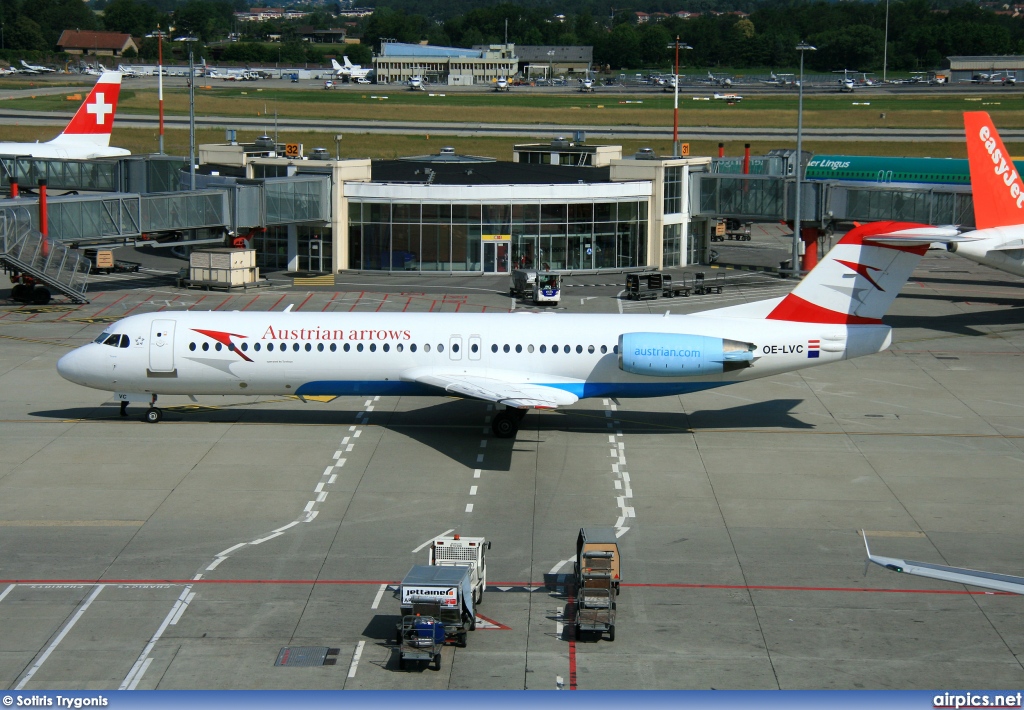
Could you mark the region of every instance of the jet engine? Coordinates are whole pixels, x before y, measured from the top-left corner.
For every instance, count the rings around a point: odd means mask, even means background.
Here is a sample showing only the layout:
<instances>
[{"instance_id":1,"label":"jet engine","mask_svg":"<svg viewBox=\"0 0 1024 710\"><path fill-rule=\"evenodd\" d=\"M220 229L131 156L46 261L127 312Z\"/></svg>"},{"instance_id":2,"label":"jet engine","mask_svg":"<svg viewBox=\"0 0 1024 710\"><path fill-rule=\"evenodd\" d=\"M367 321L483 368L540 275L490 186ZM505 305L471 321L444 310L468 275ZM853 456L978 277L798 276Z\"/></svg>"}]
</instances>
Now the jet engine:
<instances>
[{"instance_id":1,"label":"jet engine","mask_svg":"<svg viewBox=\"0 0 1024 710\"><path fill-rule=\"evenodd\" d=\"M632 374L661 377L700 376L736 371L753 365L755 344L726 339L694 335L666 333L640 333L623 333L619 338L619 369Z\"/></svg>"}]
</instances>

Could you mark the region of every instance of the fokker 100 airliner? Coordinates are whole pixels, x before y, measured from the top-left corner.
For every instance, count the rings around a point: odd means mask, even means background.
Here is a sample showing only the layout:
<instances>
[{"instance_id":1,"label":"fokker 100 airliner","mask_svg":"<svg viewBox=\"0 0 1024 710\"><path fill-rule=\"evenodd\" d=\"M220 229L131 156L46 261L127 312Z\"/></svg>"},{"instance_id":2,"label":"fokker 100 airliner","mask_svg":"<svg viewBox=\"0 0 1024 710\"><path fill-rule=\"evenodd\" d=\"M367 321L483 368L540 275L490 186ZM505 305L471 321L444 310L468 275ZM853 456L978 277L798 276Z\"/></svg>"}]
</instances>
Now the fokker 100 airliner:
<instances>
[{"instance_id":1,"label":"fokker 100 airliner","mask_svg":"<svg viewBox=\"0 0 1024 710\"><path fill-rule=\"evenodd\" d=\"M892 332L880 320L931 243L960 240L956 230L909 223L884 222L854 227L788 296L686 315L466 314L249 312L166 312L130 316L108 327L96 340L60 358L56 369L66 379L88 387L115 392L122 403L148 401L145 421L159 422L162 414L155 404L158 395L335 395L458 396L504 404L491 423L496 436L513 437L529 409L554 409L590 397L653 397L683 394L875 353L888 348Z\"/></svg>"}]
</instances>

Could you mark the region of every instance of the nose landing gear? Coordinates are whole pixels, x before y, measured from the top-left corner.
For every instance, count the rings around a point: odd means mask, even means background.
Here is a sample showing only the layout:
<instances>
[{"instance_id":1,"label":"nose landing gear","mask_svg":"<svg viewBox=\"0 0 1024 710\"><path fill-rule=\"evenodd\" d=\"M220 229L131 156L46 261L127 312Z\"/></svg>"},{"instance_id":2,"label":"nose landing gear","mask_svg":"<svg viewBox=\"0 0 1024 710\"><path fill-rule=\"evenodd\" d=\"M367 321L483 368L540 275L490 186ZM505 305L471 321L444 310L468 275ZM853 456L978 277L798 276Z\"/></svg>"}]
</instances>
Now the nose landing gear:
<instances>
[{"instance_id":1,"label":"nose landing gear","mask_svg":"<svg viewBox=\"0 0 1024 710\"><path fill-rule=\"evenodd\" d=\"M157 395L152 393L150 401L150 405L143 416L143 421L149 423L159 423L162 419L162 410L156 407ZM128 417L127 410L129 400L122 400L120 404L120 417ZM133 400L138 402L138 399Z\"/></svg>"}]
</instances>

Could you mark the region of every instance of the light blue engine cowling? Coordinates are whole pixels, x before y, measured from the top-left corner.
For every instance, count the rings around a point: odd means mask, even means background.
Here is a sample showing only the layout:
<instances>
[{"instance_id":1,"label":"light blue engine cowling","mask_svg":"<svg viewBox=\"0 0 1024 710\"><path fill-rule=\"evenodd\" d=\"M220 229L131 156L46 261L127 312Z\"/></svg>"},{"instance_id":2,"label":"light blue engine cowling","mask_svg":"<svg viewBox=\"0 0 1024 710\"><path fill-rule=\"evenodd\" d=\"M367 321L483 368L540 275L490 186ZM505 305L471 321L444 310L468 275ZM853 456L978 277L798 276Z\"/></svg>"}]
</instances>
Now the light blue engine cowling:
<instances>
[{"instance_id":1,"label":"light blue engine cowling","mask_svg":"<svg viewBox=\"0 0 1024 710\"><path fill-rule=\"evenodd\" d=\"M733 371L752 366L755 344L705 336L665 333L641 333L625 333L619 337L619 366L621 370L632 374L662 377L699 376Z\"/></svg>"}]
</instances>

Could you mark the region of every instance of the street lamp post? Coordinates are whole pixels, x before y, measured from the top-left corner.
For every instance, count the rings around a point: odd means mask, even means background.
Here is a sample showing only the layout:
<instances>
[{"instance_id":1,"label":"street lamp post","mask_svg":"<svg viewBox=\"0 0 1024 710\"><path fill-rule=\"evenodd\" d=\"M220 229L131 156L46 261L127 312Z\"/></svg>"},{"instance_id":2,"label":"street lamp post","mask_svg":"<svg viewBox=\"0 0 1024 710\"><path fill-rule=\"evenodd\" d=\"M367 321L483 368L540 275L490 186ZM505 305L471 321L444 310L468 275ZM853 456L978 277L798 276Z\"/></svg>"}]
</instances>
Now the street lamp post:
<instances>
[{"instance_id":1,"label":"street lamp post","mask_svg":"<svg viewBox=\"0 0 1024 710\"><path fill-rule=\"evenodd\" d=\"M886 82L887 58L888 29L889 15L889 0L886 0L885 29L884 34L883 57L883 84L887 83Z\"/></svg>"},{"instance_id":2,"label":"street lamp post","mask_svg":"<svg viewBox=\"0 0 1024 710\"><path fill-rule=\"evenodd\" d=\"M794 220L794 230L792 250L792 271L794 275L799 275L800 271L799 262L799 249L801 238L801 199L803 166L802 161L802 103L804 83L803 69L804 65L804 55L806 51L816 51L816 47L812 46L802 40L796 48L800 53L800 77L798 91L798 114L797 137L795 213Z\"/></svg>"},{"instance_id":3,"label":"street lamp post","mask_svg":"<svg viewBox=\"0 0 1024 710\"><path fill-rule=\"evenodd\" d=\"M176 41L184 41L188 43L189 61L189 76L188 80L190 105L189 114L190 170L190 189L195 190L196 181L195 174L195 126L194 87L195 81L193 47L193 42L197 41L197 38L192 36L179 37Z\"/></svg>"},{"instance_id":4,"label":"street lamp post","mask_svg":"<svg viewBox=\"0 0 1024 710\"><path fill-rule=\"evenodd\" d=\"M164 154L164 108L163 85L162 46L162 40L165 35L162 29L157 29L156 31L147 35L147 37L156 37L158 40L158 94L159 116L159 153Z\"/></svg>"},{"instance_id":5,"label":"street lamp post","mask_svg":"<svg viewBox=\"0 0 1024 710\"><path fill-rule=\"evenodd\" d=\"M679 89L678 85L679 81L679 49L692 50L693 48L685 43L681 43L677 34L674 44L668 46L675 49L675 60L673 81L674 93L674 111L673 134L673 157L680 157L678 134L678 103Z\"/></svg>"}]
</instances>

